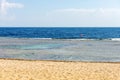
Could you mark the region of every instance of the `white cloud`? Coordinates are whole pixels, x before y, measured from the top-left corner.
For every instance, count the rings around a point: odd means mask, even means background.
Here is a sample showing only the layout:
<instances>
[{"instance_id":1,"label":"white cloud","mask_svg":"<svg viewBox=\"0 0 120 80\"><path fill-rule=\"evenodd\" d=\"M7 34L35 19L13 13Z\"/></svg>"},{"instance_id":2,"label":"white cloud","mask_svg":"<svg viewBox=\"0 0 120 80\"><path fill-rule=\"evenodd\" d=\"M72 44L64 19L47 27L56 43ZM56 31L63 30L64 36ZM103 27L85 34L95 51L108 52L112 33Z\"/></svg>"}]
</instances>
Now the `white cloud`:
<instances>
[{"instance_id":1,"label":"white cloud","mask_svg":"<svg viewBox=\"0 0 120 80\"><path fill-rule=\"evenodd\" d=\"M96 13L103 13L108 14L109 12L109 14L113 13L117 14L120 13L120 9L118 8L105 8L91 9L76 9L73 8L69 9L62 9L53 11L52 13L69 13L67 12L74 13L88 13L86 14L93 13L93 14Z\"/></svg>"},{"instance_id":2,"label":"white cloud","mask_svg":"<svg viewBox=\"0 0 120 80\"><path fill-rule=\"evenodd\" d=\"M63 26L120 26L120 22L119 24L120 18L120 9L118 8L103 8L87 9L77 9L71 8L73 9L63 9L55 10L48 14L47 13L47 18L46 18L50 24L51 25L58 26L56 25Z\"/></svg>"},{"instance_id":3,"label":"white cloud","mask_svg":"<svg viewBox=\"0 0 120 80\"><path fill-rule=\"evenodd\" d=\"M73 8L69 9L65 9L55 10L55 12L94 12L96 10L94 9L78 9Z\"/></svg>"},{"instance_id":4,"label":"white cloud","mask_svg":"<svg viewBox=\"0 0 120 80\"><path fill-rule=\"evenodd\" d=\"M12 8L23 8L25 6L23 4L17 3L12 3L8 2L5 0L1 0L0 7L0 11L2 15L7 15L7 9Z\"/></svg>"}]
</instances>

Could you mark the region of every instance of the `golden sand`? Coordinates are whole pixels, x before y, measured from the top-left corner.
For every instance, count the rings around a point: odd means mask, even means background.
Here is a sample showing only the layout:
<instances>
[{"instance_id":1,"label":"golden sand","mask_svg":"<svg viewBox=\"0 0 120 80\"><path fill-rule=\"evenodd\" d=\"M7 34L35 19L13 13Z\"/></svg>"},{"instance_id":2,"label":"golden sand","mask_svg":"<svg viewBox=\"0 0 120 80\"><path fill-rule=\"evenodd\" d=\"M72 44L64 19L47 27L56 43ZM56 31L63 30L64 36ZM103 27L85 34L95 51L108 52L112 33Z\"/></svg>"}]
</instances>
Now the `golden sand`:
<instances>
[{"instance_id":1,"label":"golden sand","mask_svg":"<svg viewBox=\"0 0 120 80\"><path fill-rule=\"evenodd\" d=\"M98 63L80 62L67 62L43 61L32 61L14 60L7 60L1 59L0 62L0 80L120 80L120 63Z\"/></svg>"}]
</instances>

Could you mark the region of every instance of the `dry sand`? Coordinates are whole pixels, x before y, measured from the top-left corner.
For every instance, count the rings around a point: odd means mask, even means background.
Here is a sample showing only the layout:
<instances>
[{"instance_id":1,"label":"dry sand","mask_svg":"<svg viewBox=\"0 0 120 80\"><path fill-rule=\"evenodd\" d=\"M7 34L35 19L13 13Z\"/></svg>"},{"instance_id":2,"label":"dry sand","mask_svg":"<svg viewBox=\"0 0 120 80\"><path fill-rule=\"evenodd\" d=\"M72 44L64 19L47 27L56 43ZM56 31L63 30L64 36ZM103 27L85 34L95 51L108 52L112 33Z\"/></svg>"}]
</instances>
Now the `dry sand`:
<instances>
[{"instance_id":1,"label":"dry sand","mask_svg":"<svg viewBox=\"0 0 120 80\"><path fill-rule=\"evenodd\" d=\"M0 59L0 80L120 80L120 63L98 63L80 62L68 62L50 61L34 61L16 60L8 60Z\"/></svg>"}]
</instances>

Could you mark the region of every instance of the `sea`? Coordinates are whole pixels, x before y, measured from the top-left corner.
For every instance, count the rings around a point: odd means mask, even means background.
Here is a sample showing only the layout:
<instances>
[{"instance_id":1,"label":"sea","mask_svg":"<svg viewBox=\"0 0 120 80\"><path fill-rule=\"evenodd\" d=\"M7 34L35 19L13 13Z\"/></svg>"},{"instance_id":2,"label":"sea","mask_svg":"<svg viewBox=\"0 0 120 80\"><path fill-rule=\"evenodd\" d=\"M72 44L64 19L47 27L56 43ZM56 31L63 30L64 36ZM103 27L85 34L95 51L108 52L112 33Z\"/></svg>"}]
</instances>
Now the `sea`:
<instances>
[{"instance_id":1,"label":"sea","mask_svg":"<svg viewBox=\"0 0 120 80\"><path fill-rule=\"evenodd\" d=\"M43 38L56 39L100 39L98 40L107 39L113 39L117 38L116 39L120 38L120 28L114 27L110 28L112 27L99 28L101 27L1 27L0 30L0 37L4 37L19 38L39 38L43 39L41 38L45 39Z\"/></svg>"},{"instance_id":2,"label":"sea","mask_svg":"<svg viewBox=\"0 0 120 80\"><path fill-rule=\"evenodd\" d=\"M102 62L120 62L120 27L0 27L0 58L20 59L35 60L54 60L73 61L83 61Z\"/></svg>"}]
</instances>

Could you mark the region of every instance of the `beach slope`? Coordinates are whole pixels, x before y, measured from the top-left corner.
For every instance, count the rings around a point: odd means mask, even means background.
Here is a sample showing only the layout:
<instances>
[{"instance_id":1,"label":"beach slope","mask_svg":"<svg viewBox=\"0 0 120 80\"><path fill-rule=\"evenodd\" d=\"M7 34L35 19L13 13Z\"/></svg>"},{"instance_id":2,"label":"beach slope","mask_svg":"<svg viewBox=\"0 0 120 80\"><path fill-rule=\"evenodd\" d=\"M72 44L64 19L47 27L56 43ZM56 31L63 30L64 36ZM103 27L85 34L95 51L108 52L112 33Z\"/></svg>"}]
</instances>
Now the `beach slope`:
<instances>
[{"instance_id":1,"label":"beach slope","mask_svg":"<svg viewBox=\"0 0 120 80\"><path fill-rule=\"evenodd\" d=\"M0 80L120 80L120 63L98 63L80 62L70 62L52 61L34 61L16 60L10 60L0 59Z\"/></svg>"}]
</instances>

